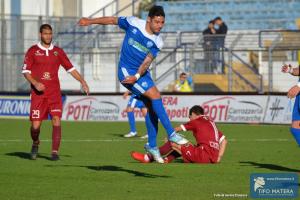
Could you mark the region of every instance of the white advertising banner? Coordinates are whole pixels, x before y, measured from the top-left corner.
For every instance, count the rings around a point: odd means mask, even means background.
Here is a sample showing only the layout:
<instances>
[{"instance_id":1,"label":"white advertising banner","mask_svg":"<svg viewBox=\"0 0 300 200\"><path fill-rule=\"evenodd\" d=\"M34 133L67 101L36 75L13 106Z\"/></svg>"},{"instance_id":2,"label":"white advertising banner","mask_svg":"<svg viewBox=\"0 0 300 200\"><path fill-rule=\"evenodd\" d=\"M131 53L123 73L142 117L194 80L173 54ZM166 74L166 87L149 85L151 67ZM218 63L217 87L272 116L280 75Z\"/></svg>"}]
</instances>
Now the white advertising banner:
<instances>
[{"instance_id":1,"label":"white advertising banner","mask_svg":"<svg viewBox=\"0 0 300 200\"><path fill-rule=\"evenodd\" d=\"M188 120L189 110L193 105L201 105L204 109L205 115L207 115L216 122L233 123L262 123L285 124L291 124L292 112L294 104L294 99L290 100L286 96L274 95L270 96L262 95L165 95L161 98L171 121L183 122ZM98 96L64 96L63 100L64 104L62 119L72 121L127 121L127 113L123 110L126 108L129 98L125 99L120 95L100 95ZM30 104L30 98L27 96L8 96L0 96L0 118L24 118L28 120ZM135 109L135 116L137 121L145 121L139 109Z\"/></svg>"},{"instance_id":2,"label":"white advertising banner","mask_svg":"<svg viewBox=\"0 0 300 200\"><path fill-rule=\"evenodd\" d=\"M290 100L292 99L287 98L287 96L269 96L268 107L267 105L266 112L264 120L264 123L284 124L289 123L287 124L291 123L292 119L292 113L295 99Z\"/></svg>"},{"instance_id":3,"label":"white advertising banner","mask_svg":"<svg viewBox=\"0 0 300 200\"><path fill-rule=\"evenodd\" d=\"M62 120L87 121L122 121L120 117L122 112L126 105L126 101L120 96L67 96L63 111L63 115Z\"/></svg>"},{"instance_id":4,"label":"white advertising banner","mask_svg":"<svg viewBox=\"0 0 300 200\"><path fill-rule=\"evenodd\" d=\"M204 109L206 115L210 116L214 120L217 122L242 123L258 123L263 122L264 113L267 103L267 96L244 96L204 96L200 104Z\"/></svg>"},{"instance_id":5,"label":"white advertising banner","mask_svg":"<svg viewBox=\"0 0 300 200\"><path fill-rule=\"evenodd\" d=\"M239 95L210 96L202 95L164 95L162 100L171 121L188 121L188 110L194 105L201 105L204 109L206 115L207 115L217 122L238 123L276 123L289 124L291 121L291 109L293 106L293 101L288 100L285 96ZM126 108L128 99L126 100L121 97L123 96L106 95L104 96L67 96L64 106L63 118L64 120L85 121L127 121L127 116L124 110ZM144 120L142 115L139 109L135 109L135 116L137 121Z\"/></svg>"}]
</instances>

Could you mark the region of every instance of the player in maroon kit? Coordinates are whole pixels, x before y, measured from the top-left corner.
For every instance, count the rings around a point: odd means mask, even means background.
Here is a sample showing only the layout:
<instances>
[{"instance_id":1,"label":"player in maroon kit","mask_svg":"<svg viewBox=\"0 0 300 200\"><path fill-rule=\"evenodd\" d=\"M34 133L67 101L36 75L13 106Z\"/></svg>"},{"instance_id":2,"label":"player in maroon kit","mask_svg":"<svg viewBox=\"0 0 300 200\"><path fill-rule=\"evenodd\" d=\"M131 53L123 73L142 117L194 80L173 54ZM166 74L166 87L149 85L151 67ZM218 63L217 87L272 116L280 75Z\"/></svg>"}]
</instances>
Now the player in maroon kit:
<instances>
[{"instance_id":1,"label":"player in maroon kit","mask_svg":"<svg viewBox=\"0 0 300 200\"><path fill-rule=\"evenodd\" d=\"M202 107L198 106L194 106L189 110L189 115L190 121L180 126L175 128L176 131L192 131L197 143L196 146L189 142L189 143L183 145L179 145L168 141L164 145L159 148L161 155L163 155L166 163L170 162L177 157L182 156L185 163L216 163L220 162L225 150L227 143L225 137L217 128L214 122L204 115L204 111ZM132 152L131 155L134 159L139 161L143 163L147 163L152 161L153 159L150 154L144 154L137 152Z\"/></svg>"},{"instance_id":2,"label":"player in maroon kit","mask_svg":"<svg viewBox=\"0 0 300 200\"><path fill-rule=\"evenodd\" d=\"M52 134L52 149L51 160L59 160L58 152L61 139L61 128L62 106L62 102L58 72L60 65L62 65L66 71L70 73L74 78L80 82L84 91L88 94L89 92L89 87L78 71L72 65L64 51L60 48L52 44L52 27L48 24L44 24L40 26L40 42L37 44L29 48L25 56L22 72L26 79L31 85L31 106L30 111L31 129L30 131L33 142L31 150L31 159L36 159L38 151L40 128L43 120L48 118L48 114L51 114L53 127Z\"/></svg>"}]
</instances>

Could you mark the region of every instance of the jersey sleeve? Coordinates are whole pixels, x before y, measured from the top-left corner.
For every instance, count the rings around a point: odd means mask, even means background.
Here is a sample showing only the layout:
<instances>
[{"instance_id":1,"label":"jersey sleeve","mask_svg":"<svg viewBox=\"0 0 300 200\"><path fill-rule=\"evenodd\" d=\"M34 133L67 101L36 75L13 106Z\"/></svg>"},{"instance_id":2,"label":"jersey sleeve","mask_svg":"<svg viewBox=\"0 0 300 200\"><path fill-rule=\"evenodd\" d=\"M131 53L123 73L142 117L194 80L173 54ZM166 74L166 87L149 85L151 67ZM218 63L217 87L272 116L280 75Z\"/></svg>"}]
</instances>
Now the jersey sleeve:
<instances>
[{"instance_id":1,"label":"jersey sleeve","mask_svg":"<svg viewBox=\"0 0 300 200\"><path fill-rule=\"evenodd\" d=\"M61 64L67 72L71 72L71 71L75 70L75 68L70 61L65 52L61 49L60 50L60 54L59 52Z\"/></svg>"},{"instance_id":2,"label":"jersey sleeve","mask_svg":"<svg viewBox=\"0 0 300 200\"><path fill-rule=\"evenodd\" d=\"M128 20L132 20L133 17L119 17L118 20L118 26L122 29L127 30L130 25L128 21Z\"/></svg>"},{"instance_id":3,"label":"jersey sleeve","mask_svg":"<svg viewBox=\"0 0 300 200\"><path fill-rule=\"evenodd\" d=\"M23 64L22 71L23 74L28 73L32 74L31 73L32 67L34 63L34 55L31 47L26 53L25 56Z\"/></svg>"},{"instance_id":4,"label":"jersey sleeve","mask_svg":"<svg viewBox=\"0 0 300 200\"><path fill-rule=\"evenodd\" d=\"M150 49L150 52L151 54L154 58L157 57L158 53L159 55L160 49L156 47L154 47Z\"/></svg>"},{"instance_id":5,"label":"jersey sleeve","mask_svg":"<svg viewBox=\"0 0 300 200\"><path fill-rule=\"evenodd\" d=\"M154 45L150 48L150 52L151 54L154 58L157 57L157 56L162 48L163 46L163 41L161 37L159 35L157 39L155 42L156 45Z\"/></svg>"},{"instance_id":6,"label":"jersey sleeve","mask_svg":"<svg viewBox=\"0 0 300 200\"><path fill-rule=\"evenodd\" d=\"M225 135L222 135L224 134L220 131L218 131L219 140L219 144L223 142L222 141L225 139Z\"/></svg>"},{"instance_id":7,"label":"jersey sleeve","mask_svg":"<svg viewBox=\"0 0 300 200\"><path fill-rule=\"evenodd\" d=\"M193 119L192 121L190 121L186 123L181 125L182 130L185 131L193 131L195 127L195 124Z\"/></svg>"}]
</instances>

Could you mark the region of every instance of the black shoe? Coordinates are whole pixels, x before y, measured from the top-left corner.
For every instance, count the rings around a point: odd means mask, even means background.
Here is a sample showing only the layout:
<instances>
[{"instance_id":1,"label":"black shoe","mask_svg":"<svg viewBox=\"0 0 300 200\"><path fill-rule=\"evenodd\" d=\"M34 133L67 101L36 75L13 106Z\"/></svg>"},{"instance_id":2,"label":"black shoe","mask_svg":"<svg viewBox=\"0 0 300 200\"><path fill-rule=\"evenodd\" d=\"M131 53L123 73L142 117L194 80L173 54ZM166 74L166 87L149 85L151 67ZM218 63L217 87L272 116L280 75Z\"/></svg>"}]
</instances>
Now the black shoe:
<instances>
[{"instance_id":1,"label":"black shoe","mask_svg":"<svg viewBox=\"0 0 300 200\"><path fill-rule=\"evenodd\" d=\"M38 147L39 149L38 145L32 145L30 156L30 157L32 160L36 160L38 153Z\"/></svg>"},{"instance_id":2,"label":"black shoe","mask_svg":"<svg viewBox=\"0 0 300 200\"><path fill-rule=\"evenodd\" d=\"M51 159L52 161L56 161L60 160L59 156L57 155L59 154L53 153L52 152Z\"/></svg>"}]
</instances>

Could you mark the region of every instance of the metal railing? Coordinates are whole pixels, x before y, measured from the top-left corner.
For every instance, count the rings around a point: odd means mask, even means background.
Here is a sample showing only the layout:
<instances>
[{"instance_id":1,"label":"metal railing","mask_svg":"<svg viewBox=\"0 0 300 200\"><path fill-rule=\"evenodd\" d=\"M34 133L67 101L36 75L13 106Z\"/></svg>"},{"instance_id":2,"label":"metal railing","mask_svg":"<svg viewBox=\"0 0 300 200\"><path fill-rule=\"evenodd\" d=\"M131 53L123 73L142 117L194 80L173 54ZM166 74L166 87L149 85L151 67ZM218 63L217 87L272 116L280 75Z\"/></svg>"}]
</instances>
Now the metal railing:
<instances>
[{"instance_id":1,"label":"metal railing","mask_svg":"<svg viewBox=\"0 0 300 200\"><path fill-rule=\"evenodd\" d=\"M271 92L273 91L273 86L274 82L273 71L274 65L273 67L274 61L275 53L287 51L294 51L299 52L300 48L300 31L298 30L261 30L258 35L259 41L259 47L267 51L268 57L268 91ZM285 55L281 56L283 57L282 62L288 61L284 59ZM298 56L298 60L300 60L299 57L299 53Z\"/></svg>"},{"instance_id":2,"label":"metal railing","mask_svg":"<svg viewBox=\"0 0 300 200\"><path fill-rule=\"evenodd\" d=\"M87 38L88 41L93 40L95 40L98 35L104 32L108 32L105 26L98 26L82 27L78 26L77 21L76 21L73 27L69 30L62 32L57 33L58 37L56 39L58 43L59 44L60 44L62 40L64 40L65 39L60 37L66 35L76 35L74 36L76 37L66 44L62 45L60 45L62 48L76 49L77 48L83 49L87 48L87 47L86 43L82 43L81 41L84 37L88 36L92 36ZM97 11L89 16L88 15L89 18L94 17L100 13L103 14L100 16L106 16L106 10L110 8L111 7L115 7L115 12L112 12L111 16L117 16L122 12L129 8L133 7L138 0L132 0L132 2L128 4L121 8L119 8L118 1L119 0L115 0L113 1ZM134 15L134 9L132 9L132 15ZM78 45L75 44L79 42L80 44ZM76 30L80 30L81 31L76 31Z\"/></svg>"},{"instance_id":3,"label":"metal railing","mask_svg":"<svg viewBox=\"0 0 300 200\"><path fill-rule=\"evenodd\" d=\"M166 77L170 77L174 80L173 72L176 69L178 73L183 71L187 71L191 74L212 74L226 76L226 81L229 85L227 91L234 91L238 82L248 86L251 91L261 92L276 91L285 91L288 86L286 81L281 80L280 70L278 68L284 62L295 64L298 58L298 51L300 48L300 43L298 44L300 33L299 31L271 31L244 32L230 32L226 35L224 53L222 57L215 62L224 68L216 72L212 69L216 66L208 66L205 53L210 52L213 54L220 53L219 49L213 49L208 51L203 46L203 37L201 32L163 32L165 45L161 52L153 64L152 72L154 80L157 80L157 84L169 84L162 80ZM104 91L120 91L120 86L115 75L120 47L124 33L119 31L107 32L100 32L90 32L88 41L74 52L68 54L75 66L79 66L86 78L92 81L98 81L101 87L103 79L89 74L89 68L93 67L91 60L96 58L99 55L112 55L110 60L106 60L103 64L103 57L99 62L101 66L94 70L114 70L113 74L103 76L115 77L111 80L114 86L110 88L95 87L95 91L99 92ZM20 73L24 55L24 51L39 38L31 34L24 34L30 29L37 28L41 19L38 18L34 19L28 18L16 18L12 20L19 20L21 37L18 39L1 35L1 61L0 88L4 91L20 91L24 89L23 82L23 78ZM12 44L16 41L21 41L18 45L19 49L12 50ZM250 53L256 54L256 59L253 64L249 58ZM5 24L9 30L13 23L6 19ZM208 71L198 70L211 67ZM212 78L211 82L214 83L216 80ZM105 36L105 40L98 39ZM60 21L57 17L54 21ZM102 51L97 51L92 49L99 49ZM0 26L3 33L3 26ZM3 25L3 19L0 24ZM162 85L163 88L168 85ZM104 67L109 65L110 68ZM67 87L63 89L71 89Z\"/></svg>"}]
</instances>

